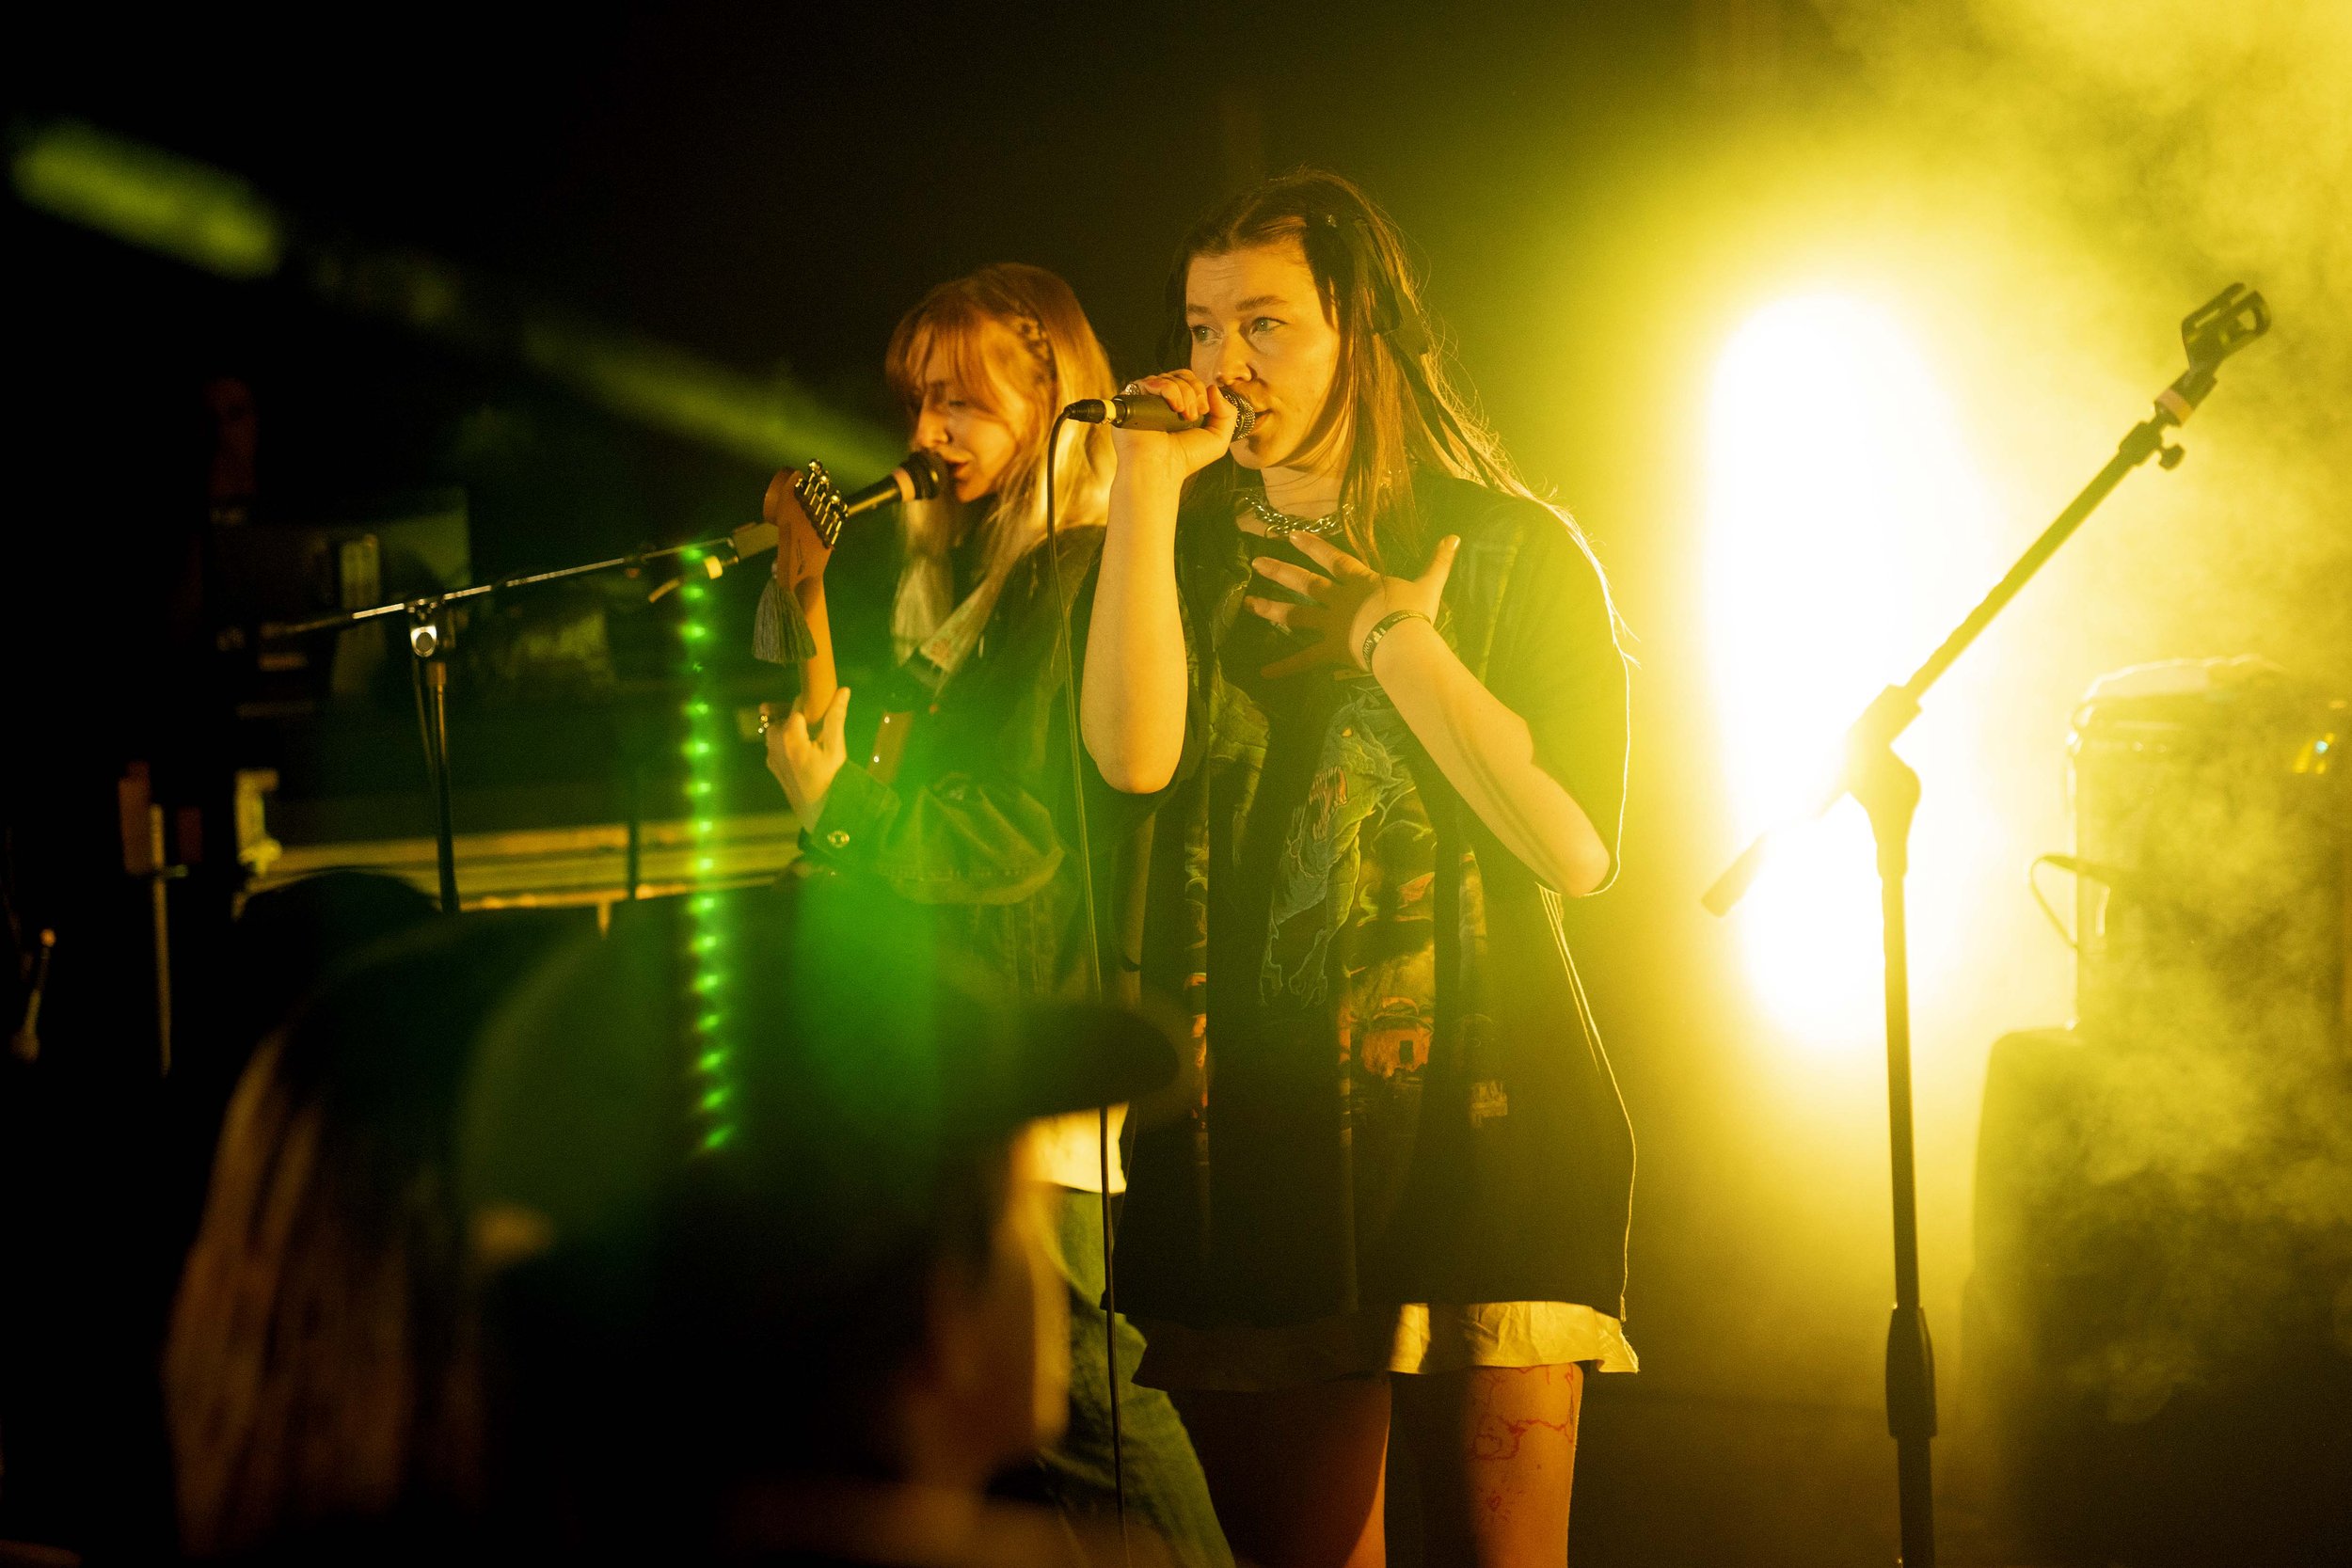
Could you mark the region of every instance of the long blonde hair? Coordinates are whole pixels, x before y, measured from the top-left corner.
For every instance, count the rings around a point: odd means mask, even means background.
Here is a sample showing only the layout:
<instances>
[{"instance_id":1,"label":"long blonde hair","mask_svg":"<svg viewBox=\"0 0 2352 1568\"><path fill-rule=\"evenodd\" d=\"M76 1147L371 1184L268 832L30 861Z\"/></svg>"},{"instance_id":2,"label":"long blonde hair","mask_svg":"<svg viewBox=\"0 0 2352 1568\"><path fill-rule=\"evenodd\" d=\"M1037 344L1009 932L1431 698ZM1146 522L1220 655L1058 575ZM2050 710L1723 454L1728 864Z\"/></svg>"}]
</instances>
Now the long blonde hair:
<instances>
[{"instance_id":1,"label":"long blonde hair","mask_svg":"<svg viewBox=\"0 0 2352 1568\"><path fill-rule=\"evenodd\" d=\"M922 369L936 349L946 349L959 382L977 394L1018 392L1032 409L1032 421L996 493L977 522L985 582L994 589L1045 536L1045 437L1057 412L1073 400L1112 397L1116 389L1105 354L1067 282L1036 265L993 263L935 287L897 325L886 354L886 373L913 422L923 405ZM906 559L893 608L893 636L900 658L928 637L955 608L949 560L956 503L944 498L899 509ZM1113 463L1107 430L1101 425L1064 425L1054 465L1057 529L1103 526Z\"/></svg>"}]
</instances>

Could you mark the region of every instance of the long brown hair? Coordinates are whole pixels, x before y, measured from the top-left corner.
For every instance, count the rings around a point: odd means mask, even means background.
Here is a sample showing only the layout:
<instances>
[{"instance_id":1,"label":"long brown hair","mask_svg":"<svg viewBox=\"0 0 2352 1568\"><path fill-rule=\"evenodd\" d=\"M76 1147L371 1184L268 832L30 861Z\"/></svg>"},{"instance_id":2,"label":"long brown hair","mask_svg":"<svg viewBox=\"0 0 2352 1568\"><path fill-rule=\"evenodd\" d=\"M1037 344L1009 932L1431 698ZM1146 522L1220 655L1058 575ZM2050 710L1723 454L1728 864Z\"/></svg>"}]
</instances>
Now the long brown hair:
<instances>
[{"instance_id":1,"label":"long brown hair","mask_svg":"<svg viewBox=\"0 0 2352 1568\"><path fill-rule=\"evenodd\" d=\"M1342 343L1330 393L1307 443L1343 438L1350 442L1342 500L1352 509L1346 531L1353 551L1383 571L1410 576L1425 566L1433 544L1415 500L1411 481L1414 466L1426 466L1503 493L1540 500L1575 530L1565 513L1533 495L1454 374L1451 348L1423 308L1421 284L1396 224L1357 184L1333 172L1303 168L1266 180L1207 213L1181 244L1167 287L1171 362L1188 362L1191 348L1185 315L1187 277L1193 260L1264 245L1298 245Z\"/></svg>"},{"instance_id":2,"label":"long brown hair","mask_svg":"<svg viewBox=\"0 0 2352 1568\"><path fill-rule=\"evenodd\" d=\"M454 1528L481 1499L482 1418L472 1274L465 1220L452 1184L455 1108L479 1016L563 927L535 916L474 916L417 926L342 960L328 978L256 1052L232 1096L217 1147L200 1229L185 1260L161 1364L183 1551L194 1558L230 1556L343 1539L386 1539ZM302 907L348 914L355 900L347 887L335 899Z\"/></svg>"},{"instance_id":3,"label":"long brown hair","mask_svg":"<svg viewBox=\"0 0 2352 1568\"><path fill-rule=\"evenodd\" d=\"M923 405L922 372L934 348L946 348L960 382L977 394L1016 390L1034 410L1034 422L979 524L986 575L1000 578L1044 538L1045 437L1056 413L1070 402L1116 394L1107 356L1069 284L1051 271L1023 263L1004 261L933 287L898 324L886 351L885 372L912 423ZM893 629L901 653L926 637L952 609L946 557L952 503L901 508L908 560L894 610ZM1107 430L1099 424L1064 425L1056 464L1056 515L1058 529L1103 525L1113 462Z\"/></svg>"}]
</instances>

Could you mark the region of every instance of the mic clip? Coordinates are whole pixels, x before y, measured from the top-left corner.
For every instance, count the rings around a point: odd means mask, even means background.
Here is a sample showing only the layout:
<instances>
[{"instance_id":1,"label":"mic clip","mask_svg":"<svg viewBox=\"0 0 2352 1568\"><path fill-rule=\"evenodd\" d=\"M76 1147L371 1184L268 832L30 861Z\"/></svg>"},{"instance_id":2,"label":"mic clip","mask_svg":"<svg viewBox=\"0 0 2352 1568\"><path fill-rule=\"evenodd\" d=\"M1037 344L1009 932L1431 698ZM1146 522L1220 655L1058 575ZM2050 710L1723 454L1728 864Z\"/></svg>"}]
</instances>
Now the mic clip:
<instances>
[{"instance_id":1,"label":"mic clip","mask_svg":"<svg viewBox=\"0 0 2352 1568\"><path fill-rule=\"evenodd\" d=\"M2189 362L2188 369L2156 398L2160 410L2175 425L2184 424L2213 388L2218 368L2224 360L2268 331L2272 320L2263 294L2234 282L2188 315L2181 323L2182 341ZM2179 462L2176 449L2162 449L2159 462L2169 469Z\"/></svg>"},{"instance_id":2,"label":"mic clip","mask_svg":"<svg viewBox=\"0 0 2352 1568\"><path fill-rule=\"evenodd\" d=\"M769 538L761 548L773 548L775 530L772 525L752 524L737 529L730 537L733 554L726 557L715 552L702 556L698 563L707 578L717 580L731 566L741 563L744 559L756 551L743 548L743 538L764 530ZM647 594L648 603L657 602L682 586L688 578L683 575L660 582Z\"/></svg>"}]
</instances>

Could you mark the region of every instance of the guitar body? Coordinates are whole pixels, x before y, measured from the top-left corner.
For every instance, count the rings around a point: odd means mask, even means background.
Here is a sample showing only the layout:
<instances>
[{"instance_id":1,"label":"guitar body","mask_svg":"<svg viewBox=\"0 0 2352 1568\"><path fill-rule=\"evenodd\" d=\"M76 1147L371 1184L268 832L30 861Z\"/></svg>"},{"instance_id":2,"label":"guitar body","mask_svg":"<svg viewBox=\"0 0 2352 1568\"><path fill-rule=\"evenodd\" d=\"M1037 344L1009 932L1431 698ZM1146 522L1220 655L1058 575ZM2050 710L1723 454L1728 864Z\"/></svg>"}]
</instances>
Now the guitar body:
<instances>
[{"instance_id":1,"label":"guitar body","mask_svg":"<svg viewBox=\"0 0 2352 1568\"><path fill-rule=\"evenodd\" d=\"M776 578L787 593L797 593L801 585L820 578L846 519L846 507L823 466L812 462L805 469L780 469L771 480L763 500L763 521L736 531L733 542L740 557L773 548L777 550ZM886 709L879 721L866 768L879 783L894 784L916 715L913 708ZM829 627L813 619L810 629L819 642L819 655L804 668L805 688L799 705L813 724L832 700L834 666Z\"/></svg>"}]
</instances>

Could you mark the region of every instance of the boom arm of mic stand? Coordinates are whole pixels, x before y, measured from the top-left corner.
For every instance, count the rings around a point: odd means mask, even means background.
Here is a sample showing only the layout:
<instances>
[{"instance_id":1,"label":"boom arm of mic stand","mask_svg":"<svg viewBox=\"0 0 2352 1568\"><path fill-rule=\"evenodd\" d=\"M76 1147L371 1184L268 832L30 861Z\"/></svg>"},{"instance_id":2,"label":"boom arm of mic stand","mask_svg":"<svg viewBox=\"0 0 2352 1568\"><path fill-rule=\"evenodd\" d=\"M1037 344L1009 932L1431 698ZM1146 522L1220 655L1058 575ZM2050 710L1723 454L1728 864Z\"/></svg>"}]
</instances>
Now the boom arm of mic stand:
<instances>
[{"instance_id":1,"label":"boom arm of mic stand","mask_svg":"<svg viewBox=\"0 0 2352 1568\"><path fill-rule=\"evenodd\" d=\"M262 639L286 638L313 632L348 627L396 613L410 617L411 671L422 744L436 812L437 868L440 906L444 914L455 914L462 908L456 872L448 737L447 701L448 679L446 626L439 618L447 604L513 588L641 565L644 561L702 551L710 561L732 551L726 564L741 558L730 540L712 540L626 555L548 571L514 574L491 582L289 624L264 624L258 629Z\"/></svg>"},{"instance_id":2,"label":"boom arm of mic stand","mask_svg":"<svg viewBox=\"0 0 2352 1568\"><path fill-rule=\"evenodd\" d=\"M294 623L264 623L256 629L263 640L277 640L354 626L388 615L415 613L456 602L506 590L618 569L640 567L649 562L697 552L713 559L731 551L724 563L730 566L776 544L772 526L755 524L737 529L730 536L641 551L548 570L517 573L485 583L468 586L414 599L389 602L358 610L345 610ZM755 537L764 531L764 543Z\"/></svg>"}]
</instances>

